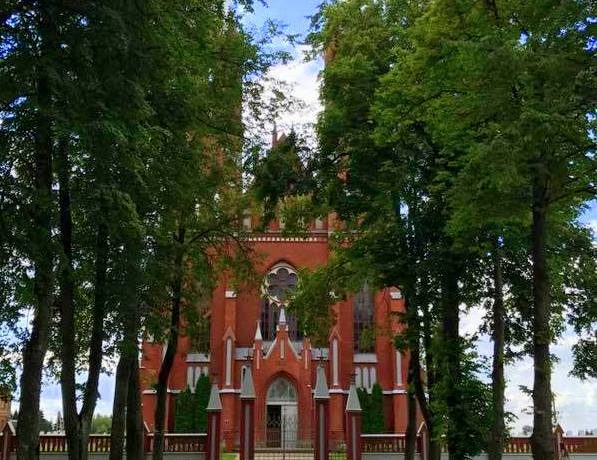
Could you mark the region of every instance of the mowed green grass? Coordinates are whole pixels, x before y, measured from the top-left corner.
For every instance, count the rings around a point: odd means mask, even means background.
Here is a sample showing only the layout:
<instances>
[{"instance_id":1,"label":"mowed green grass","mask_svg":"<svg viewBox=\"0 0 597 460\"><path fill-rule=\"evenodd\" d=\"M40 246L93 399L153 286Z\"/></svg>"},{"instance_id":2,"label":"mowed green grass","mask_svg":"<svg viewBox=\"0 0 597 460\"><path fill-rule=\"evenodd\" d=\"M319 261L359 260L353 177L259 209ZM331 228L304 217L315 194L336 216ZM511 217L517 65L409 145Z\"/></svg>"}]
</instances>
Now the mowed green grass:
<instances>
[{"instance_id":1,"label":"mowed green grass","mask_svg":"<svg viewBox=\"0 0 597 460\"><path fill-rule=\"evenodd\" d=\"M221 453L220 460L237 460L238 457L236 453Z\"/></svg>"}]
</instances>

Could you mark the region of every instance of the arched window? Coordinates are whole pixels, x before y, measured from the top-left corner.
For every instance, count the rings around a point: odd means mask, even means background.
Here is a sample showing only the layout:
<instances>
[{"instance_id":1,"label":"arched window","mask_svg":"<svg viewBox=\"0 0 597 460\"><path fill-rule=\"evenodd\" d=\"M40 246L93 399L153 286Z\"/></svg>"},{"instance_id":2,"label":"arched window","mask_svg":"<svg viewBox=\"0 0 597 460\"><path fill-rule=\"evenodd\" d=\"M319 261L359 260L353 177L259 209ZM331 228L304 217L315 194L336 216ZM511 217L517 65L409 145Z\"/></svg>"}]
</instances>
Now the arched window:
<instances>
[{"instance_id":1,"label":"arched window","mask_svg":"<svg viewBox=\"0 0 597 460\"><path fill-rule=\"evenodd\" d=\"M297 395L296 390L293 384L287 379L283 377L279 377L274 381L272 383L268 389L267 394L266 400L268 404L275 403L280 403L297 402Z\"/></svg>"},{"instance_id":2,"label":"arched window","mask_svg":"<svg viewBox=\"0 0 597 460\"><path fill-rule=\"evenodd\" d=\"M371 333L373 326L374 302L373 293L366 282L362 289L355 295L353 307L354 309L354 351L363 353L374 352L374 343L372 334L367 334L367 332Z\"/></svg>"},{"instance_id":3,"label":"arched window","mask_svg":"<svg viewBox=\"0 0 597 460\"><path fill-rule=\"evenodd\" d=\"M263 339L267 341L274 340L276 333L276 327L278 323L280 308L287 304L287 296L290 291L295 288L298 282L298 276L294 268L288 264L284 263L278 263L268 273L265 278L262 288L261 321L261 327ZM303 337L303 333L297 326L297 320L295 316L286 312L286 318L290 340L301 340Z\"/></svg>"}]
</instances>

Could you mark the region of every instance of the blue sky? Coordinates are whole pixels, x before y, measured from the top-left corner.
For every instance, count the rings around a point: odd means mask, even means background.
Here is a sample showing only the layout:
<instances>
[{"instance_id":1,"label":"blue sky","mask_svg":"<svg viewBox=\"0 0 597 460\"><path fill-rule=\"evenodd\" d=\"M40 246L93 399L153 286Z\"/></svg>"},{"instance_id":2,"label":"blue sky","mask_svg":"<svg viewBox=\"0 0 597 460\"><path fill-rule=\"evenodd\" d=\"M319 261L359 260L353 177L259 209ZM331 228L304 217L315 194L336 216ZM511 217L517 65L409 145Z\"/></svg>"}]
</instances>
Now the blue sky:
<instances>
[{"instance_id":1,"label":"blue sky","mask_svg":"<svg viewBox=\"0 0 597 460\"><path fill-rule=\"evenodd\" d=\"M553 388L556 395L556 409L559 414L559 420L564 429L575 431L587 428L597 428L597 381L583 382L568 376L572 364L571 346L574 342L574 336L567 333L551 351L559 357L559 362L555 365L553 379ZM320 107L318 99L318 84L317 76L321 68L321 61L303 62L301 48L294 50L295 60L289 64L276 66L270 73L276 78L288 81L292 87L292 94L305 101L305 107L296 113L285 115L279 122L280 130L287 130L291 127L302 127L314 122ZM243 20L247 26L260 29L266 19L270 18L285 24L287 32L305 35L309 26L308 16L314 13L321 0L290 1L286 0L270 0L268 9L257 4L255 14L248 16ZM507 392L508 404L506 408L519 417L514 423L514 433L518 432L522 426L531 422L531 416L525 412L530 405L530 399L519 390L520 385L532 386L532 362L528 358L507 368L508 387ZM60 390L57 385L45 382L42 398L42 407L46 415L54 418L60 407ZM111 413L111 403L114 386L113 376L102 376L100 383L100 398L96 412L104 414ZM464 333L474 333L483 319L481 309L473 309L462 315L463 329ZM597 207L594 203L583 216L582 221L597 230ZM486 336L479 341L479 353L490 355L491 345Z\"/></svg>"}]
</instances>

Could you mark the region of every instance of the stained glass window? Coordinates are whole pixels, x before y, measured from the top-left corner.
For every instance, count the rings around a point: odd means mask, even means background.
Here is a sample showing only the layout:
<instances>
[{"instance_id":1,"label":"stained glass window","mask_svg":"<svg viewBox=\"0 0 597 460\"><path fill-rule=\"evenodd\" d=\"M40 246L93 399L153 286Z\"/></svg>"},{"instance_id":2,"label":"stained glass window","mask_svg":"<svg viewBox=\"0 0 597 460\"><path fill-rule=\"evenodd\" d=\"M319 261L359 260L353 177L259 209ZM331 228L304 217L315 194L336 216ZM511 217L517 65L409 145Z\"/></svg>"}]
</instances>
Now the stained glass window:
<instances>
[{"instance_id":1,"label":"stained glass window","mask_svg":"<svg viewBox=\"0 0 597 460\"><path fill-rule=\"evenodd\" d=\"M285 304L287 300L287 293L295 287L298 281L298 276L291 268L285 265L281 265L273 268L267 275L264 284L263 290L267 297L273 302L279 304Z\"/></svg>"},{"instance_id":2,"label":"stained glass window","mask_svg":"<svg viewBox=\"0 0 597 460\"><path fill-rule=\"evenodd\" d=\"M374 352L373 327L374 300L372 291L366 283L361 290L355 295L354 300L354 351L363 353Z\"/></svg>"},{"instance_id":3,"label":"stained glass window","mask_svg":"<svg viewBox=\"0 0 597 460\"><path fill-rule=\"evenodd\" d=\"M280 307L286 304L287 300L287 294L296 287L298 280L297 274L293 268L285 263L281 263L273 267L265 277L262 289L263 297L261 308L261 329L264 340L269 341L274 340L279 317ZM288 333L291 340L295 341L303 339L303 333L297 326L297 320L295 316L286 311L286 315L288 328Z\"/></svg>"},{"instance_id":4,"label":"stained glass window","mask_svg":"<svg viewBox=\"0 0 597 460\"><path fill-rule=\"evenodd\" d=\"M275 380L270 386L267 393L267 402L295 402L297 399L296 389L295 388L290 381L285 378L280 377Z\"/></svg>"}]
</instances>

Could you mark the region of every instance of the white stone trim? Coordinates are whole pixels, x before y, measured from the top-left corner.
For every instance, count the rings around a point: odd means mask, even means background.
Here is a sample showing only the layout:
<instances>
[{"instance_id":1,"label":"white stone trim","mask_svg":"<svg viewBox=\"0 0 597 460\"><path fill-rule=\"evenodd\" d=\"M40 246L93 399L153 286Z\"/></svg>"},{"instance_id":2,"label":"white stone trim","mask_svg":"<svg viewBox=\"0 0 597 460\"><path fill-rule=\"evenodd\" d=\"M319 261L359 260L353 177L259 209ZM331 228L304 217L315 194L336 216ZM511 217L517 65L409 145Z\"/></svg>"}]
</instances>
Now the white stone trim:
<instances>
[{"instance_id":1,"label":"white stone trim","mask_svg":"<svg viewBox=\"0 0 597 460\"><path fill-rule=\"evenodd\" d=\"M220 394L239 394L241 393L241 389L229 388L227 389L222 389L220 390Z\"/></svg>"},{"instance_id":2,"label":"white stone trim","mask_svg":"<svg viewBox=\"0 0 597 460\"><path fill-rule=\"evenodd\" d=\"M232 340L230 337L226 339L226 351L225 372L226 370L225 377L225 385L232 385Z\"/></svg>"},{"instance_id":3,"label":"white stone trim","mask_svg":"<svg viewBox=\"0 0 597 460\"><path fill-rule=\"evenodd\" d=\"M186 362L189 363L209 363L210 361L210 354L208 353L189 353L186 358Z\"/></svg>"},{"instance_id":4,"label":"white stone trim","mask_svg":"<svg viewBox=\"0 0 597 460\"><path fill-rule=\"evenodd\" d=\"M370 376L369 375L370 384L371 389L377 382L377 378L376 367L374 366L369 368L369 372Z\"/></svg>"},{"instance_id":5,"label":"white stone trim","mask_svg":"<svg viewBox=\"0 0 597 460\"><path fill-rule=\"evenodd\" d=\"M270 236L252 236L246 239L249 241L260 242L295 242L300 243L323 242L327 242L328 238L323 236L301 237L292 237Z\"/></svg>"},{"instance_id":6,"label":"white stone trim","mask_svg":"<svg viewBox=\"0 0 597 460\"><path fill-rule=\"evenodd\" d=\"M394 291L390 291L390 296L391 300L400 300L403 298L402 293L400 290L396 290Z\"/></svg>"},{"instance_id":7,"label":"white stone trim","mask_svg":"<svg viewBox=\"0 0 597 460\"><path fill-rule=\"evenodd\" d=\"M355 353L353 358L353 362L356 363L378 363L377 353Z\"/></svg>"},{"instance_id":8,"label":"white stone trim","mask_svg":"<svg viewBox=\"0 0 597 460\"><path fill-rule=\"evenodd\" d=\"M332 380L332 384L335 386L339 385L339 365L338 360L339 362L338 338L334 338L332 341L332 373L333 377Z\"/></svg>"},{"instance_id":9,"label":"white stone trim","mask_svg":"<svg viewBox=\"0 0 597 460\"><path fill-rule=\"evenodd\" d=\"M268 359L270 355L274 349L276 344L277 344L277 335L276 338L272 341L264 358L264 359Z\"/></svg>"},{"instance_id":10,"label":"white stone trim","mask_svg":"<svg viewBox=\"0 0 597 460\"><path fill-rule=\"evenodd\" d=\"M252 349L253 348L243 347L238 347L236 348L235 349L235 359L238 360L247 360L250 356Z\"/></svg>"},{"instance_id":11,"label":"white stone trim","mask_svg":"<svg viewBox=\"0 0 597 460\"><path fill-rule=\"evenodd\" d=\"M330 389L329 392L331 394L348 394L348 390L338 389Z\"/></svg>"},{"instance_id":12,"label":"white stone trim","mask_svg":"<svg viewBox=\"0 0 597 460\"><path fill-rule=\"evenodd\" d=\"M398 350L394 353L396 353L396 385L399 386L403 385L402 372L402 353Z\"/></svg>"},{"instance_id":13,"label":"white stone trim","mask_svg":"<svg viewBox=\"0 0 597 460\"><path fill-rule=\"evenodd\" d=\"M394 395L403 394L407 394L407 390L401 389L396 389L394 390L383 390L383 394L386 395Z\"/></svg>"},{"instance_id":14,"label":"white stone trim","mask_svg":"<svg viewBox=\"0 0 597 460\"><path fill-rule=\"evenodd\" d=\"M230 299L237 298L237 292L233 290L226 290L225 293L225 298Z\"/></svg>"},{"instance_id":15,"label":"white stone trim","mask_svg":"<svg viewBox=\"0 0 597 460\"><path fill-rule=\"evenodd\" d=\"M195 372L194 367L188 365L187 370L187 386L193 390L194 392L195 385L195 381L194 376Z\"/></svg>"}]
</instances>

